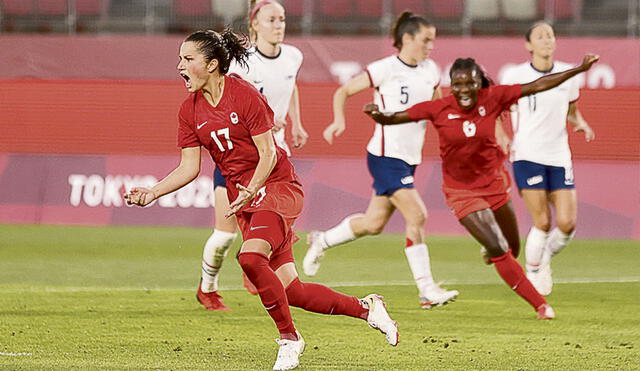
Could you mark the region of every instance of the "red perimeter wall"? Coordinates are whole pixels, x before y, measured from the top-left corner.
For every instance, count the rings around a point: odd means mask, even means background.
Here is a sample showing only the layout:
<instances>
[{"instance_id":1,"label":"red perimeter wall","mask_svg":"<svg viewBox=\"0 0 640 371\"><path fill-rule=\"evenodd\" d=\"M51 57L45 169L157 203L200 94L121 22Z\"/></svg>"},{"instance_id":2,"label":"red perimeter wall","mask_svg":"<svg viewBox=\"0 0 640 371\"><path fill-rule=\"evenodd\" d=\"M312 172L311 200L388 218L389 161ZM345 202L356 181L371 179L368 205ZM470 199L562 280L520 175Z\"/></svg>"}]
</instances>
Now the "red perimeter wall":
<instances>
[{"instance_id":1,"label":"red perimeter wall","mask_svg":"<svg viewBox=\"0 0 640 371\"><path fill-rule=\"evenodd\" d=\"M186 94L183 86L179 81L97 80L49 80L20 79L0 81L0 152L11 153L106 154L139 154L160 155L176 153L175 139L177 111ZM597 140L587 145L581 135L570 135L575 159L598 159L636 161L640 159L640 88L619 88L610 90L582 90L579 107L596 132ZM351 99L347 107L347 130L333 147L328 147L321 137L322 129L330 122L332 93L338 85L331 83L307 83L300 85L303 122L311 137L307 146L297 152L295 156L324 157L346 157L361 156L372 131L372 124L361 112L362 106L371 100L371 91L363 92ZM433 129L428 131L425 153L429 157L437 156L437 139Z\"/></svg>"}]
</instances>

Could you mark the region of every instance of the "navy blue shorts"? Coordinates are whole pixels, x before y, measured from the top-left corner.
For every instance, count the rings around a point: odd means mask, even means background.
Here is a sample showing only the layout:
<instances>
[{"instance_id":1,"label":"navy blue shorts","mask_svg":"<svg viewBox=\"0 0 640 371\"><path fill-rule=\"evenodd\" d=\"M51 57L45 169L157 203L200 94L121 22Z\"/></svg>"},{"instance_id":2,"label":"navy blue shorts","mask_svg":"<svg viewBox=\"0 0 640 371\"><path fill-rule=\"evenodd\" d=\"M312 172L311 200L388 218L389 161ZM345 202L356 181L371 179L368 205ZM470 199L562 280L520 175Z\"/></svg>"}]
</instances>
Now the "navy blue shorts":
<instances>
[{"instance_id":1,"label":"navy blue shorts","mask_svg":"<svg viewBox=\"0 0 640 371\"><path fill-rule=\"evenodd\" d=\"M227 188L226 181L219 168L216 167L214 171L213 178L214 189L217 187L222 187Z\"/></svg>"},{"instance_id":2,"label":"navy blue shorts","mask_svg":"<svg viewBox=\"0 0 640 371\"><path fill-rule=\"evenodd\" d=\"M575 187L572 168L559 167L544 165L528 161L515 161L513 164L514 175L517 185L520 190L525 189L542 189L548 191L552 191L560 189L574 189Z\"/></svg>"},{"instance_id":3,"label":"navy blue shorts","mask_svg":"<svg viewBox=\"0 0 640 371\"><path fill-rule=\"evenodd\" d=\"M410 165L402 160L394 158L375 156L367 152L367 163L369 171L374 180L373 187L377 195L382 195L391 196L396 190L403 188L414 188L414 177L416 165Z\"/></svg>"}]
</instances>

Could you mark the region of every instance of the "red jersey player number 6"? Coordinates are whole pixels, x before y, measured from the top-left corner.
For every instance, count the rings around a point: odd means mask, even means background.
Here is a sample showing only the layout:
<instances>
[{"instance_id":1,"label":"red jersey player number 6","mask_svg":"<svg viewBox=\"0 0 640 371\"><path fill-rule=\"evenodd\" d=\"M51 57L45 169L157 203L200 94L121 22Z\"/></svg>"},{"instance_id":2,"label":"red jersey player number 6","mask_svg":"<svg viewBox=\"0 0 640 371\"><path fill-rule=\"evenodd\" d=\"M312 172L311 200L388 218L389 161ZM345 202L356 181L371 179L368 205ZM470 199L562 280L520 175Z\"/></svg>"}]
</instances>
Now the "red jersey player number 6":
<instances>
[{"instance_id":1,"label":"red jersey player number 6","mask_svg":"<svg viewBox=\"0 0 640 371\"><path fill-rule=\"evenodd\" d=\"M517 102L519 98L552 89L572 77L587 70L599 59L596 55L586 55L580 66L558 73L547 75L529 83L512 85L493 85L473 59L456 59L450 71L452 95L441 99L418 103L402 112L382 113L376 104L365 105L364 112L382 125L393 125L425 119L430 120L438 132L443 176L443 189L446 203L462 224L481 245L485 262L495 265L497 272L509 286L535 309L540 319L550 319L555 317L554 311L532 285L515 259L518 255L520 245L516 218L510 202L510 178L504 164L505 156L497 142L495 134L495 121L499 114Z\"/></svg>"}]
</instances>

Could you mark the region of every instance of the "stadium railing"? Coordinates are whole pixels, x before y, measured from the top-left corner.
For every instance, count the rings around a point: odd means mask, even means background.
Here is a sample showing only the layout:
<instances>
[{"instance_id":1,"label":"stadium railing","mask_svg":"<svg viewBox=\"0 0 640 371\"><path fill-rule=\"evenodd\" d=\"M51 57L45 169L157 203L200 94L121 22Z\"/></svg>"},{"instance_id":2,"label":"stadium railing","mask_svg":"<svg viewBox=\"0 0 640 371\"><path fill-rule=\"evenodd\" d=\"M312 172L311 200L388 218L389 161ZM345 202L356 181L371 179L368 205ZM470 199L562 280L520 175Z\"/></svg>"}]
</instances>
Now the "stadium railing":
<instances>
[{"instance_id":1,"label":"stadium railing","mask_svg":"<svg viewBox=\"0 0 640 371\"><path fill-rule=\"evenodd\" d=\"M386 34L394 17L406 9L425 15L436 23L440 34L469 36L478 35L521 35L533 20L544 19L555 24L558 34L572 36L617 36L638 37L640 30L639 0L448 0L280 0L287 9L289 33L311 34L357 34L361 35ZM243 0L0 0L0 32L35 32L74 33L79 32L102 33L183 33L202 28L221 28L228 23L244 31L247 1Z\"/></svg>"}]
</instances>

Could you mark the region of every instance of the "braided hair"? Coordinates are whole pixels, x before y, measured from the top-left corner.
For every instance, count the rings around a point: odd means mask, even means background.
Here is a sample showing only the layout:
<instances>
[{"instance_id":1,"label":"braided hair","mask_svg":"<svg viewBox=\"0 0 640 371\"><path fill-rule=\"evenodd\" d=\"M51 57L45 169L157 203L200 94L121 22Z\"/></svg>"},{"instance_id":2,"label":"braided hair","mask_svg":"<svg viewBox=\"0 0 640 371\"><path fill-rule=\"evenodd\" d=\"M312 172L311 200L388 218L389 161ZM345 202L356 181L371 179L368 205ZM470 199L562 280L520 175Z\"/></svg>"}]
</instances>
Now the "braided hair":
<instances>
[{"instance_id":1,"label":"braided hair","mask_svg":"<svg viewBox=\"0 0 640 371\"><path fill-rule=\"evenodd\" d=\"M454 72L458 70L475 70L480 77L482 82L482 89L494 84L492 80L484 71L481 66L477 64L473 58L457 58L451 68L449 74L450 78L452 77Z\"/></svg>"}]
</instances>

